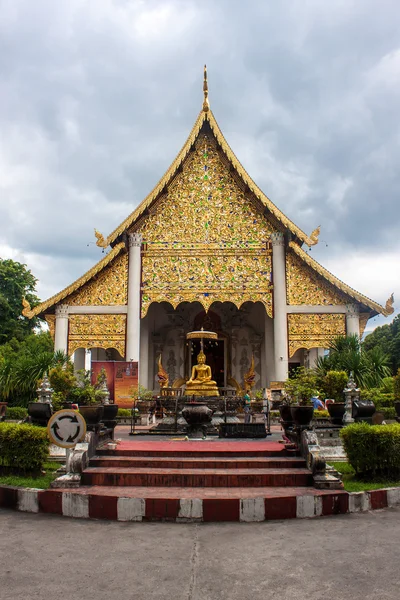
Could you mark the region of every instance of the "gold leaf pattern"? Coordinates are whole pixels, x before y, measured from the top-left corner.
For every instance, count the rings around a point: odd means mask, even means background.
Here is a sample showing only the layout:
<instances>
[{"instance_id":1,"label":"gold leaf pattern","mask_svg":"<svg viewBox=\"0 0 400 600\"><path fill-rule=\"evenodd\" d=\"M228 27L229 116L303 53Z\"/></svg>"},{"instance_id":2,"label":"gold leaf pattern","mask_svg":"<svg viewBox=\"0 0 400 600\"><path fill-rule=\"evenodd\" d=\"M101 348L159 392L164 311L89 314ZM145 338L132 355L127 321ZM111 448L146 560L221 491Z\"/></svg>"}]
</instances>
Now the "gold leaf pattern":
<instances>
[{"instance_id":1,"label":"gold leaf pattern","mask_svg":"<svg viewBox=\"0 0 400 600\"><path fill-rule=\"evenodd\" d=\"M314 271L307 265L299 257L288 249L286 256L287 297L288 305L334 305L345 304L351 301L348 296L338 291L335 287Z\"/></svg>"},{"instance_id":2,"label":"gold leaf pattern","mask_svg":"<svg viewBox=\"0 0 400 600\"><path fill-rule=\"evenodd\" d=\"M65 299L64 303L71 306L78 305L82 306L87 305L97 306L98 305L124 305L127 303L128 267L128 255L124 253L119 256L106 267L96 276L74 293Z\"/></svg>"},{"instance_id":3,"label":"gold leaf pattern","mask_svg":"<svg viewBox=\"0 0 400 600\"><path fill-rule=\"evenodd\" d=\"M182 301L199 301L207 311L214 301L231 301L239 307L246 301L261 302L266 306L268 314L272 315L271 284L271 252L268 246L269 235L276 230L252 205L220 157L213 139L203 135L197 141L195 150L185 163L182 171L159 202L154 213L147 218L140 230L145 246L142 258L142 317L146 314L151 302L169 301L174 308Z\"/></svg>"},{"instance_id":4,"label":"gold leaf pattern","mask_svg":"<svg viewBox=\"0 0 400 600\"><path fill-rule=\"evenodd\" d=\"M125 357L125 339L126 315L69 315L69 334L68 353L71 354L78 348L90 348L97 347L106 349L111 348L117 349L121 356Z\"/></svg>"},{"instance_id":5,"label":"gold leaf pattern","mask_svg":"<svg viewBox=\"0 0 400 600\"><path fill-rule=\"evenodd\" d=\"M346 335L346 323L344 314L334 314L329 313L325 314L288 314L289 357L293 356L296 351L301 348L309 349L314 348L328 348L331 341L337 337Z\"/></svg>"}]
</instances>

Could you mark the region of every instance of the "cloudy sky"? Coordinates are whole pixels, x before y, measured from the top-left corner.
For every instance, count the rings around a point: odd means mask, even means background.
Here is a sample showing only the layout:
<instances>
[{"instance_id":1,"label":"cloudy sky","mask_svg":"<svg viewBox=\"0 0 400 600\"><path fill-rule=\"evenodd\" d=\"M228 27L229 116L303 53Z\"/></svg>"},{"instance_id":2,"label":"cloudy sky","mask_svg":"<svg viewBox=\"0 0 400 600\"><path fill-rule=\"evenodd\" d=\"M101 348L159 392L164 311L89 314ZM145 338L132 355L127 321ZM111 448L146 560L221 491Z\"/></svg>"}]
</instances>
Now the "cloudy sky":
<instances>
[{"instance_id":1,"label":"cloudy sky","mask_svg":"<svg viewBox=\"0 0 400 600\"><path fill-rule=\"evenodd\" d=\"M307 233L321 224L321 243L310 252L328 269L361 292L383 304L393 290L400 306L400 121L400 2L394 0L165 0L0 0L0 256L25 262L39 280L38 293L43 300L72 282L101 258L101 250L94 245L94 226L106 235L118 225L156 184L183 144L202 105L202 65L207 62L211 107L227 140L250 175L281 210ZM370 322L370 328L391 321L380 317Z\"/></svg>"}]
</instances>

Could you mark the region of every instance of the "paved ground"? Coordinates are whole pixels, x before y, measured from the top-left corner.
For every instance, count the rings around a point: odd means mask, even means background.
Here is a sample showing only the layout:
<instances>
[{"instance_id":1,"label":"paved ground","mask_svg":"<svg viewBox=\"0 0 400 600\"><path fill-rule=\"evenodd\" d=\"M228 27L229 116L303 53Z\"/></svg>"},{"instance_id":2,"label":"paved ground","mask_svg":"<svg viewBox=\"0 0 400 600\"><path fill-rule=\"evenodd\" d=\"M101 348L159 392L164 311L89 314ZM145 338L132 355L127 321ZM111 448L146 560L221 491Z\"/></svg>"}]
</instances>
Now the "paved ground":
<instances>
[{"instance_id":1,"label":"paved ground","mask_svg":"<svg viewBox=\"0 0 400 600\"><path fill-rule=\"evenodd\" d=\"M134 436L128 435L131 429L130 426L124 425L116 426L115 433L115 438L125 441L139 440L143 441L150 440L166 441L172 439L184 439L185 435L183 434L167 435L158 435L153 433L150 435L144 433L149 431L148 428L142 427L141 426L137 427L136 432ZM271 425L271 435L266 436L265 441L273 441L277 442L282 439L282 433L283 431L280 425ZM246 438L248 439L238 438L237 440L230 438L220 438L217 436L209 436L206 441L233 441L260 442L260 439L256 439Z\"/></svg>"},{"instance_id":2,"label":"paved ground","mask_svg":"<svg viewBox=\"0 0 400 600\"><path fill-rule=\"evenodd\" d=\"M355 514L308 520L279 521L256 524L201 524L129 523L82 521L46 515L36 515L0 510L0 555L2 559L0 594L2 600L52 599L137 600L169 599L174 600L344 600L399 599L398 567L400 528L400 508L365 514Z\"/></svg>"}]
</instances>

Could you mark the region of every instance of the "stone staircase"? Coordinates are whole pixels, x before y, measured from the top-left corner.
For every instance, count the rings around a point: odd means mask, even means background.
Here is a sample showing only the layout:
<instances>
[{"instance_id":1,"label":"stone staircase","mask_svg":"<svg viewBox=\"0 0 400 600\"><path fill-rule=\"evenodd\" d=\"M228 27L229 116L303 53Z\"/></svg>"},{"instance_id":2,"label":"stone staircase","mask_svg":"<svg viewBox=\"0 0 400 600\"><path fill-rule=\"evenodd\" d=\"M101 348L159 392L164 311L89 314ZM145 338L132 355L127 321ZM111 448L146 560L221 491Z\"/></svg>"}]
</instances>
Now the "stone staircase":
<instances>
[{"instance_id":1,"label":"stone staircase","mask_svg":"<svg viewBox=\"0 0 400 600\"><path fill-rule=\"evenodd\" d=\"M99 449L82 474L80 492L90 494L106 511L107 503L118 501L119 510L129 502L143 502L142 517L146 519L179 520L179 514L182 519L195 520L239 520L239 512L245 506L251 506L250 512L258 513L251 520L263 520L267 518L287 518L296 516L296 497L315 493L312 476L303 459L286 450L283 444L271 442L216 442L161 442L123 442L117 446Z\"/></svg>"}]
</instances>

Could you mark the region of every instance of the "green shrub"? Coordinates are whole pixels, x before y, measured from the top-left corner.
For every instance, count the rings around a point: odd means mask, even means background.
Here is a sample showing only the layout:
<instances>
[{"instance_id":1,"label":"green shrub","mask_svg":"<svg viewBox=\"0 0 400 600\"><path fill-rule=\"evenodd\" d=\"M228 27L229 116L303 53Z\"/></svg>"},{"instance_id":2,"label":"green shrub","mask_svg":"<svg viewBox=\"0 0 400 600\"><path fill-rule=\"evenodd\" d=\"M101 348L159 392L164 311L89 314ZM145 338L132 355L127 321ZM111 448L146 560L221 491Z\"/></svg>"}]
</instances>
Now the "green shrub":
<instances>
[{"instance_id":1,"label":"green shrub","mask_svg":"<svg viewBox=\"0 0 400 600\"><path fill-rule=\"evenodd\" d=\"M285 381L285 391L292 403L297 402L301 405L311 405L311 398L314 396L319 394L318 386L318 379L317 375L313 370L300 367L291 375L291 377Z\"/></svg>"},{"instance_id":2,"label":"green shrub","mask_svg":"<svg viewBox=\"0 0 400 600\"><path fill-rule=\"evenodd\" d=\"M399 368L396 375L393 379L394 379L394 396L396 400L396 401L400 401L400 368Z\"/></svg>"},{"instance_id":3,"label":"green shrub","mask_svg":"<svg viewBox=\"0 0 400 600\"><path fill-rule=\"evenodd\" d=\"M314 419L323 418L329 418L329 412L326 410L314 410Z\"/></svg>"},{"instance_id":4,"label":"green shrub","mask_svg":"<svg viewBox=\"0 0 400 600\"><path fill-rule=\"evenodd\" d=\"M394 420L396 417L396 411L394 407L383 407L378 411L383 413L385 419L388 420Z\"/></svg>"},{"instance_id":5,"label":"green shrub","mask_svg":"<svg viewBox=\"0 0 400 600\"><path fill-rule=\"evenodd\" d=\"M21 420L25 419L28 415L28 412L26 408L20 407L16 406L18 407L7 407L6 416L6 420Z\"/></svg>"},{"instance_id":6,"label":"green shrub","mask_svg":"<svg viewBox=\"0 0 400 600\"><path fill-rule=\"evenodd\" d=\"M20 472L36 472L41 470L44 462L47 459L49 442L46 429L27 424L0 423L0 467Z\"/></svg>"},{"instance_id":7,"label":"green shrub","mask_svg":"<svg viewBox=\"0 0 400 600\"><path fill-rule=\"evenodd\" d=\"M340 371L330 370L322 379L320 385L321 390L324 394L324 398L333 399L337 402L344 402L344 396L343 391L347 384L348 378L346 371Z\"/></svg>"},{"instance_id":8,"label":"green shrub","mask_svg":"<svg viewBox=\"0 0 400 600\"><path fill-rule=\"evenodd\" d=\"M365 423L352 424L342 429L340 433L349 462L357 473L362 475L366 478L373 478L377 476L396 477L400 476L400 424L384 425L377 425L371 426Z\"/></svg>"},{"instance_id":9,"label":"green shrub","mask_svg":"<svg viewBox=\"0 0 400 600\"><path fill-rule=\"evenodd\" d=\"M119 408L118 410L117 417L124 418L130 418L131 416L131 410L129 409Z\"/></svg>"}]
</instances>

